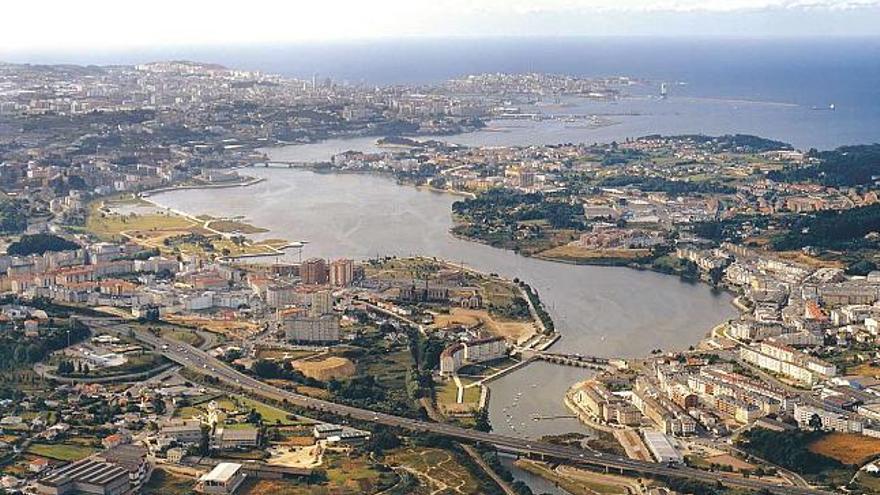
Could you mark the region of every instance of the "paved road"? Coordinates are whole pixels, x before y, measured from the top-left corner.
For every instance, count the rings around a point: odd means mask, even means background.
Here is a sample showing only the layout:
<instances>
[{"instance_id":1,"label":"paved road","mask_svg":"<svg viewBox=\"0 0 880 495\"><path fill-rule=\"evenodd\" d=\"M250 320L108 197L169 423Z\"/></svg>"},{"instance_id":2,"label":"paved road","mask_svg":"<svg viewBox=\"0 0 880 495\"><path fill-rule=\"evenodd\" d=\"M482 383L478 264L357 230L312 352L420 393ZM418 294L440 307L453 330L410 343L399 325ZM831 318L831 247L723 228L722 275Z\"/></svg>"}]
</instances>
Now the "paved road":
<instances>
[{"instance_id":1,"label":"paved road","mask_svg":"<svg viewBox=\"0 0 880 495\"><path fill-rule=\"evenodd\" d=\"M594 452L579 448L467 429L447 424L430 422L391 415L317 399L280 389L257 380L234 369L197 348L181 343L164 339L149 332L128 327L125 322L117 319L87 319L86 323L109 333L128 334L132 331L137 339L153 347L173 361L241 389L247 393L313 410L326 412L359 420L420 432L440 435L465 441L494 445L504 451L592 466L629 473L658 475L692 479L713 483L720 481L728 486L757 490L765 489L781 495L821 495L833 493L816 489L791 486L780 486L770 482L689 468L635 460L605 453Z\"/></svg>"}]
</instances>

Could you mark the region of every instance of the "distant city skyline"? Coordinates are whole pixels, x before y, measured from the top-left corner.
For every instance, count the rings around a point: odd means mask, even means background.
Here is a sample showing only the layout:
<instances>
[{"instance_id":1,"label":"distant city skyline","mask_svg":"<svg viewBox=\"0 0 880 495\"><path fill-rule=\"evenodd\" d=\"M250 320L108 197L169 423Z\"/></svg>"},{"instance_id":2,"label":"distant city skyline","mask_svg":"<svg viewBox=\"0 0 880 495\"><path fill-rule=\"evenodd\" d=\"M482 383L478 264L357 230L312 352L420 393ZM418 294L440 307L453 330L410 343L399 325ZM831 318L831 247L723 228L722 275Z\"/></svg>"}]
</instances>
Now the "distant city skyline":
<instances>
[{"instance_id":1,"label":"distant city skyline","mask_svg":"<svg viewBox=\"0 0 880 495\"><path fill-rule=\"evenodd\" d=\"M115 2L107 0L88 0L81 2L14 2L4 7L5 27L0 33L0 60L30 53L96 51L112 52L145 47L201 46L365 40L420 37L575 36L658 36L825 37L880 35L880 0L548 0L538 1L516 0L376 0L368 2L340 0L278 4L267 0L198 2L158 0L136 6L134 2Z\"/></svg>"}]
</instances>

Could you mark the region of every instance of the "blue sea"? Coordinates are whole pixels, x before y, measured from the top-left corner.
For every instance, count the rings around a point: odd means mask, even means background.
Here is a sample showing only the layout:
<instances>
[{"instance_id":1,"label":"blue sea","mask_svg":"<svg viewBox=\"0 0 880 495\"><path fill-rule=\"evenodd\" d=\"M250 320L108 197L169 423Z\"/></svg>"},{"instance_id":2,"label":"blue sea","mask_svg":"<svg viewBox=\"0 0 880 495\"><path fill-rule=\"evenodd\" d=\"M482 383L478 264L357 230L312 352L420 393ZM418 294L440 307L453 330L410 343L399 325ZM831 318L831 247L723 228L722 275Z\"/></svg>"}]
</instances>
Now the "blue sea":
<instances>
[{"instance_id":1,"label":"blue sea","mask_svg":"<svg viewBox=\"0 0 880 495\"><path fill-rule=\"evenodd\" d=\"M0 54L6 61L93 63L133 63L162 59L189 59L310 79L313 75L358 85L431 83L471 73L488 72L545 72L592 76L629 76L647 81L636 93L651 94L661 81L670 84L670 99L662 103L638 98L614 108L584 109L604 113L636 113L643 118L621 119L621 125L582 138L599 141L652 133L703 132L707 133L746 132L781 139L801 148L832 148L839 145L880 142L880 37L872 38L795 39L578 38L510 38L416 39L267 46L195 47L120 52Z\"/></svg>"}]
</instances>

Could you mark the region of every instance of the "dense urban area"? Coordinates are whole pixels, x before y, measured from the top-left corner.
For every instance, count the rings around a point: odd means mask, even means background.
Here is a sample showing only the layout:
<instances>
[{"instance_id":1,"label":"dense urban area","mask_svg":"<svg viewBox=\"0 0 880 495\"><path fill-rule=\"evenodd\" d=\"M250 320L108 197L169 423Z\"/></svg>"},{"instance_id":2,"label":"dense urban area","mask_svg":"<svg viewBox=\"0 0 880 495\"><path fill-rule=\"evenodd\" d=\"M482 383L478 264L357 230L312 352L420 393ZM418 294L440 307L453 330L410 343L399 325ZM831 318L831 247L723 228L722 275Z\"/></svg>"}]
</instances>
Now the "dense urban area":
<instances>
[{"instance_id":1,"label":"dense urban area","mask_svg":"<svg viewBox=\"0 0 880 495\"><path fill-rule=\"evenodd\" d=\"M134 66L0 65L0 274L0 489L4 493L73 494L533 494L510 470L528 473L571 495L715 495L754 492L794 495L880 492L880 352L880 200L880 144L800 151L785 143L748 135L643 136L612 143L489 147L452 145L443 136L477 131L491 122L552 119L592 128L613 125L613 116L530 112L535 103L570 98L611 101L644 82L627 77L593 79L549 74L476 74L434 85L372 87L323 79L301 80L179 60ZM360 259L301 257L306 240L280 239L243 217L194 216L150 201L161 191L254 187L259 167L305 168L322 173L372 173L411 186L455 194L451 235L546 260L656 271L730 295L740 316L713 327L686 349L658 349L637 358L571 352L531 281L501 277L432 253ZM490 382L537 361L594 372L556 399L581 423L580 432L534 438L519 435L516 421L489 421ZM371 137L378 152L346 151L317 163L271 161L267 148L344 137Z\"/></svg>"}]
</instances>

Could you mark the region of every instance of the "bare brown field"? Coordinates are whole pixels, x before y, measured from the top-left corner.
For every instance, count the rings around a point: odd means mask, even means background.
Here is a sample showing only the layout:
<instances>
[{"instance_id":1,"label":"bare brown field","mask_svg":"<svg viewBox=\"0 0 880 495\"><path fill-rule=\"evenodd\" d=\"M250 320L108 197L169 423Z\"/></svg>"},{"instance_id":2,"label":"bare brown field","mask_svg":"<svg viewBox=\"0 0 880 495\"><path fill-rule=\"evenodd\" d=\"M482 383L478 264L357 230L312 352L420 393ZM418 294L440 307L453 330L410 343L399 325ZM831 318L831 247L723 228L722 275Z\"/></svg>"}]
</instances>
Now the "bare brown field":
<instances>
[{"instance_id":1,"label":"bare brown field","mask_svg":"<svg viewBox=\"0 0 880 495\"><path fill-rule=\"evenodd\" d=\"M857 366L852 368L848 368L847 373L861 376L872 377L876 378L880 376L880 367L875 366L865 363L867 364L861 364Z\"/></svg>"},{"instance_id":2,"label":"bare brown field","mask_svg":"<svg viewBox=\"0 0 880 495\"><path fill-rule=\"evenodd\" d=\"M854 465L860 465L880 455L880 439L868 437L861 435L838 433L831 433L816 441L809 445L809 451L833 458L845 464Z\"/></svg>"},{"instance_id":3,"label":"bare brown field","mask_svg":"<svg viewBox=\"0 0 880 495\"><path fill-rule=\"evenodd\" d=\"M244 321L220 320L190 316L169 315L166 319L170 321L184 325L196 326L208 332L242 338L247 337L258 331L257 325L253 323Z\"/></svg>"},{"instance_id":4,"label":"bare brown field","mask_svg":"<svg viewBox=\"0 0 880 495\"><path fill-rule=\"evenodd\" d=\"M529 321L501 321L494 318L485 310L478 310L462 308L452 308L449 314L443 314L436 316L434 325L436 329L454 325L461 325L467 327L472 327L482 323L487 330L494 335L502 336L509 340L518 341L525 339L534 334L535 330L533 322Z\"/></svg>"},{"instance_id":5,"label":"bare brown field","mask_svg":"<svg viewBox=\"0 0 880 495\"><path fill-rule=\"evenodd\" d=\"M356 367L351 361L345 358L336 356L331 356L324 358L314 358L312 359L293 361L293 367L301 372L306 376L322 381L326 381L353 376L356 372Z\"/></svg>"},{"instance_id":6,"label":"bare brown field","mask_svg":"<svg viewBox=\"0 0 880 495\"><path fill-rule=\"evenodd\" d=\"M320 388L305 386L296 386L296 392L310 397L327 400L331 398L329 391Z\"/></svg>"},{"instance_id":7,"label":"bare brown field","mask_svg":"<svg viewBox=\"0 0 880 495\"><path fill-rule=\"evenodd\" d=\"M777 256L782 259L807 265L813 268L821 268L825 267L836 268L844 268L845 266L842 262L836 261L826 261L808 255L800 251L783 251L777 253Z\"/></svg>"}]
</instances>

